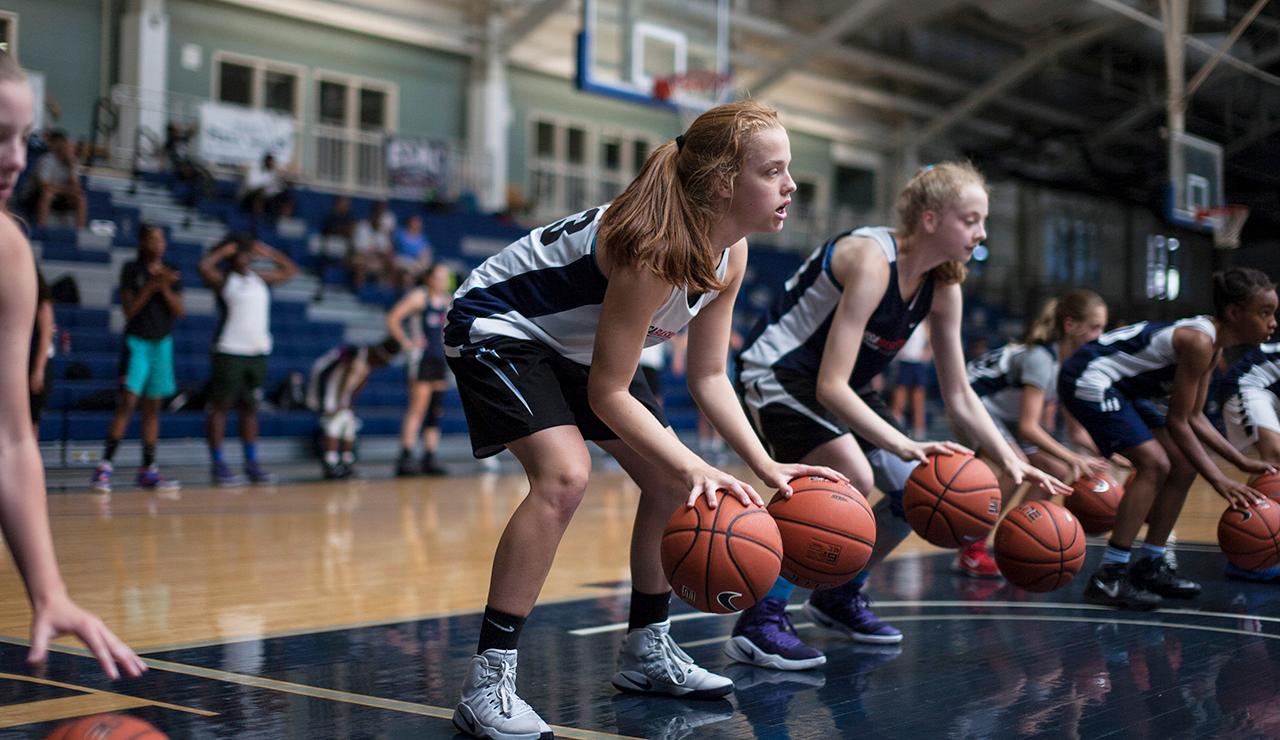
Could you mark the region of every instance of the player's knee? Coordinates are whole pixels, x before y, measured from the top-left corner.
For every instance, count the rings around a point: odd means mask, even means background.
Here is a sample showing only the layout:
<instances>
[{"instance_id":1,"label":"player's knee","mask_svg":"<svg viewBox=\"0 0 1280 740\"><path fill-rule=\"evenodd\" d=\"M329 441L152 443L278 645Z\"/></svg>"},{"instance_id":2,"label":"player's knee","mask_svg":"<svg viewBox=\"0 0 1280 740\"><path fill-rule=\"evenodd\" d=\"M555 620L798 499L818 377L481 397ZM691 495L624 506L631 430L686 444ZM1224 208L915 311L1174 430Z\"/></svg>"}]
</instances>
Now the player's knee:
<instances>
[{"instance_id":1,"label":"player's knee","mask_svg":"<svg viewBox=\"0 0 1280 740\"><path fill-rule=\"evenodd\" d=\"M589 475L589 469L572 467L559 469L540 476L534 481L534 487L540 498L547 502L560 520L566 522L572 518L584 495Z\"/></svg>"}]
</instances>

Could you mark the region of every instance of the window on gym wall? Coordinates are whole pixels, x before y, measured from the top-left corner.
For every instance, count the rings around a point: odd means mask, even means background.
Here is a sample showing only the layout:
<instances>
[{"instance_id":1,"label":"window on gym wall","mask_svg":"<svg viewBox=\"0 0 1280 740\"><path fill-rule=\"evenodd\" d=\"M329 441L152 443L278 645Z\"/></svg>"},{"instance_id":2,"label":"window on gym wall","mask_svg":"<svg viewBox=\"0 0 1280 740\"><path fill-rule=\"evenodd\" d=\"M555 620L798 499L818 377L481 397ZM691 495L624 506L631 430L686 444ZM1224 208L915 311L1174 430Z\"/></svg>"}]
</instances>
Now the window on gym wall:
<instances>
[{"instance_id":1,"label":"window on gym wall","mask_svg":"<svg viewBox=\"0 0 1280 740\"><path fill-rule=\"evenodd\" d=\"M315 172L317 179L335 185L353 188L380 188L386 185L385 149L386 135L395 130L398 87L392 83L318 69L314 75L316 82L316 123L313 129Z\"/></svg>"},{"instance_id":2,"label":"window on gym wall","mask_svg":"<svg viewBox=\"0 0 1280 740\"><path fill-rule=\"evenodd\" d=\"M17 41L18 17L16 13L5 11L0 11L0 50L11 55L16 59L18 56Z\"/></svg>"},{"instance_id":3,"label":"window on gym wall","mask_svg":"<svg viewBox=\"0 0 1280 740\"><path fill-rule=\"evenodd\" d=\"M305 68L284 62L219 51L213 53L213 88L211 97L216 101L269 111L293 118L300 123L303 109L302 82L305 76Z\"/></svg>"},{"instance_id":4,"label":"window on gym wall","mask_svg":"<svg viewBox=\"0 0 1280 740\"><path fill-rule=\"evenodd\" d=\"M637 173L653 145L648 134L601 127L585 122L535 114L530 120L528 168L529 191L535 211L541 218L557 218L614 199Z\"/></svg>"}]
</instances>

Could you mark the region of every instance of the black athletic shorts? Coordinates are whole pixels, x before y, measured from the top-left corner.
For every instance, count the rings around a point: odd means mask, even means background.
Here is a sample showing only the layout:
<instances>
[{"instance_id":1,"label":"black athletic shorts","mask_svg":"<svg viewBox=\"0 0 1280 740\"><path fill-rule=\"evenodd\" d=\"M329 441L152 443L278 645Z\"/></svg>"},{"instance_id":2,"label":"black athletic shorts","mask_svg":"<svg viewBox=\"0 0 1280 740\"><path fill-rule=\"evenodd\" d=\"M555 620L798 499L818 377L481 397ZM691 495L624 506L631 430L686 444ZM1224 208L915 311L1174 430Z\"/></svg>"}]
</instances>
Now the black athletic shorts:
<instances>
[{"instance_id":1,"label":"black athletic shorts","mask_svg":"<svg viewBox=\"0 0 1280 740\"><path fill-rule=\"evenodd\" d=\"M774 459L783 463L797 463L817 447L852 431L817 401L813 382L802 386L784 382L789 395L824 423L781 402L774 402L755 408L747 401L747 415L761 440ZM869 386L855 391L871 410L901 432L882 396ZM853 433L854 438L865 455L878 447Z\"/></svg>"},{"instance_id":2,"label":"black athletic shorts","mask_svg":"<svg viewBox=\"0 0 1280 740\"><path fill-rule=\"evenodd\" d=\"M445 358L439 355L431 355L424 353L417 353L416 356L412 356L409 364L408 373L410 382L433 382L445 380L447 364Z\"/></svg>"},{"instance_id":3,"label":"black athletic shorts","mask_svg":"<svg viewBox=\"0 0 1280 740\"><path fill-rule=\"evenodd\" d=\"M541 430L557 426L575 425L586 440L597 441L613 440L619 438L589 407L587 386L589 367L562 357L539 341L500 338L462 350L461 356L448 356L448 363L454 374L468 424L474 456L480 459L497 454L509 443ZM637 371L630 384L630 393L665 427L669 423L641 373Z\"/></svg>"}]
</instances>

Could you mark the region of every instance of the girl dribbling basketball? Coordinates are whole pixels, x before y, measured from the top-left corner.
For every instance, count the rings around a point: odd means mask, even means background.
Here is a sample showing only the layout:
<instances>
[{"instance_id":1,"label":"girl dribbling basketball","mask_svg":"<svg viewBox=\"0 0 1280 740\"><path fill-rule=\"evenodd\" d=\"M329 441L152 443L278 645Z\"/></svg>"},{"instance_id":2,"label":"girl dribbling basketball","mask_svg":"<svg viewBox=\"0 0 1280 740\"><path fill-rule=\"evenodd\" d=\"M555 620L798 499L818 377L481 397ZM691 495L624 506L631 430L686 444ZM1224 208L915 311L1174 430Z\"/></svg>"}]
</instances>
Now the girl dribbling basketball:
<instances>
[{"instance_id":1,"label":"girl dribbling basketball","mask_svg":"<svg viewBox=\"0 0 1280 740\"><path fill-rule=\"evenodd\" d=\"M778 305L757 325L739 358L738 390L758 432L775 459L827 465L845 473L860 491L869 492L873 482L887 495L876 505L876 544L867 570L842 586L813 593L804 608L816 624L861 642L887 645L901 641L901 632L877 619L861 589L873 567L909 534L901 504L905 482L914 466L931 455L969 452L954 442L915 442L896 427L882 399L869 385L926 318L943 398L956 422L1019 484L1025 477L1050 490L1066 490L1062 483L1022 461L1003 439L966 379L961 341L962 267L985 236L988 199L982 174L966 163L946 163L923 169L912 178L898 197L897 214L903 228L865 227L842 234L817 249L787 284ZM784 608L793 587L780 579L768 596L742 614L724 650L734 660L778 669L797 670L823 665L826 656L797 637Z\"/></svg>"},{"instance_id":2,"label":"girl dribbling basketball","mask_svg":"<svg viewBox=\"0 0 1280 740\"><path fill-rule=\"evenodd\" d=\"M776 464L753 434L725 373L734 301L747 260L746 234L781 230L795 185L789 174L790 143L773 110L749 100L715 107L700 116L681 137L656 149L638 176L611 205L593 208L534 231L482 264L457 291L445 331L446 352L456 377L477 458L509 448L523 465L532 490L510 519L498 546L477 654L472 660L453 719L459 729L476 737L550 738L550 729L515 692L517 638L549 571L559 540L585 491L591 464L585 440L594 441L616 459L642 490L630 549L633 587L628 630L614 684L619 690L702 698L721 697L732 691L732 681L699 668L672 640L667 616L670 593L659 558L661 535L673 508L703 496L713 502L721 489L747 503L763 504L751 486L705 463L677 440L637 367L642 349L669 339L689 325L688 387L695 400L730 445L766 484L789 492L787 481L801 474L840 475L824 467Z\"/></svg>"}]
</instances>

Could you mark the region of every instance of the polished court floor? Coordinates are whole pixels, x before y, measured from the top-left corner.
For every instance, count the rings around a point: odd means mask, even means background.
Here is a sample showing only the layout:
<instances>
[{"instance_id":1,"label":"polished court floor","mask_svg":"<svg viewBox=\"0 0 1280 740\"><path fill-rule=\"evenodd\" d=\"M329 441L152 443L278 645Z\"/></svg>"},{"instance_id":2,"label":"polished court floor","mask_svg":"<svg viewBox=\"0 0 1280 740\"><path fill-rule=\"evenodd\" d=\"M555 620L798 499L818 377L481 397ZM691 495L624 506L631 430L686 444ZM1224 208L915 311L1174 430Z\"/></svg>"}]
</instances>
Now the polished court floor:
<instances>
[{"instance_id":1,"label":"polished court floor","mask_svg":"<svg viewBox=\"0 0 1280 740\"><path fill-rule=\"evenodd\" d=\"M483 475L441 479L301 483L230 491L190 488L177 495L63 493L50 496L51 515L63 569L75 598L98 613L148 660L152 670L140 680L106 681L95 663L69 642L39 674L22 663L28 613L9 559L0 560L0 738L42 737L66 717L120 711L145 718L174 737L301 738L453 737L449 718L464 665L474 648L494 544L525 486L520 475ZM1221 501L1205 487L1195 489L1178 529L1180 567L1207 587L1200 599L1141 616L1083 605L1080 580L1053 594L1029 595L999 581L976 581L951 574L949 554L913 540L870 581L879 612L906 633L900 648L861 647L821 633L795 614L801 635L828 651L829 663L814 672L780 673L731 664L719 650L733 618L698 614L677 603L674 635L699 662L733 677L738 691L726 702L692 702L618 695L608 683L626 615L627 543L637 491L618 473L599 473L561 548L541 605L527 625L521 651L520 691L564 737L666 738L1273 737L1280 736L1280 587L1225 581L1223 558L1211 544ZM1102 550L1091 545L1088 571Z\"/></svg>"}]
</instances>

